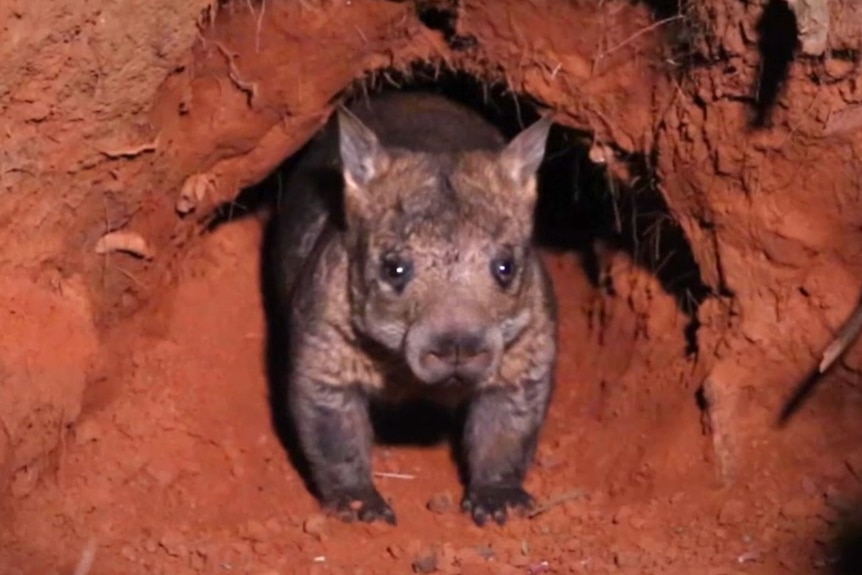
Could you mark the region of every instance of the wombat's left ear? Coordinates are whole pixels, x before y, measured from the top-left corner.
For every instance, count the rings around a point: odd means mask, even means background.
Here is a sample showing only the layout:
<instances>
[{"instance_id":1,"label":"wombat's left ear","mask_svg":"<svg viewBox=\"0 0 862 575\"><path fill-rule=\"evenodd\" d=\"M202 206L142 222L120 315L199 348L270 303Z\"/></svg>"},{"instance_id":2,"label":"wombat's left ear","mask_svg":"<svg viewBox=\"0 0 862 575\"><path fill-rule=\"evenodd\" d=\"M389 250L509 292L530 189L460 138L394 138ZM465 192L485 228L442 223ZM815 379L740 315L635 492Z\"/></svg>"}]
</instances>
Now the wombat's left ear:
<instances>
[{"instance_id":1,"label":"wombat's left ear","mask_svg":"<svg viewBox=\"0 0 862 575\"><path fill-rule=\"evenodd\" d=\"M520 133L506 146L501 155L500 159L504 168L518 185L526 185L528 181L537 171L545 155L548 134L553 121L549 114L534 123Z\"/></svg>"},{"instance_id":2,"label":"wombat's left ear","mask_svg":"<svg viewBox=\"0 0 862 575\"><path fill-rule=\"evenodd\" d=\"M338 110L339 142L339 151L342 162L344 176L348 187L363 188L380 172L385 156L377 136L362 121L342 105Z\"/></svg>"}]
</instances>

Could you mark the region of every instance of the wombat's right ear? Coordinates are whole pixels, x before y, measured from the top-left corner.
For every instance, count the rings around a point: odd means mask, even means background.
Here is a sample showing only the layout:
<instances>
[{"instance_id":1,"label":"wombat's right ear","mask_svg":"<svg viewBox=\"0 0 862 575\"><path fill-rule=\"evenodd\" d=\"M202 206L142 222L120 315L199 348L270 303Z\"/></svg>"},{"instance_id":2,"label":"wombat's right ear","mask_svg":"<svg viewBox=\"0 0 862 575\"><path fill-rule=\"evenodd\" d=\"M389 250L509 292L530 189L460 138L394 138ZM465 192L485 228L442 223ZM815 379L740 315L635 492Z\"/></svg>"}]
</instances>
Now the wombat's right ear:
<instances>
[{"instance_id":1,"label":"wombat's right ear","mask_svg":"<svg viewBox=\"0 0 862 575\"><path fill-rule=\"evenodd\" d=\"M343 173L347 193L361 193L370 181L385 168L386 156L377 137L364 123L345 107L340 106L338 110L339 140L339 148L343 169Z\"/></svg>"},{"instance_id":2,"label":"wombat's right ear","mask_svg":"<svg viewBox=\"0 0 862 575\"><path fill-rule=\"evenodd\" d=\"M509 173L514 181L520 185L526 184L528 180L534 176L544 158L549 131L553 123L552 117L548 115L543 117L521 132L510 142L502 152L501 161L504 167Z\"/></svg>"}]
</instances>

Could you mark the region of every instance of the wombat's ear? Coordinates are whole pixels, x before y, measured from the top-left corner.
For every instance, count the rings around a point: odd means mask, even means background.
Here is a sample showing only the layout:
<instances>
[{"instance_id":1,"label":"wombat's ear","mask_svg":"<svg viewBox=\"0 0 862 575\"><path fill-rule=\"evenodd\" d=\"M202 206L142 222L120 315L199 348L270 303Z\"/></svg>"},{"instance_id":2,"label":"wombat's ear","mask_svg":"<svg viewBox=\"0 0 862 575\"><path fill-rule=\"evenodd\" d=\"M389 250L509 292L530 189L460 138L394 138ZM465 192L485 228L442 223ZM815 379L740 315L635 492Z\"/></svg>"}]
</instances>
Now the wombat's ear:
<instances>
[{"instance_id":1,"label":"wombat's ear","mask_svg":"<svg viewBox=\"0 0 862 575\"><path fill-rule=\"evenodd\" d=\"M503 150L500 159L503 166L506 171L518 185L526 185L529 179L534 176L544 158L548 133L553 122L549 114L537 121L517 135Z\"/></svg>"},{"instance_id":2,"label":"wombat's ear","mask_svg":"<svg viewBox=\"0 0 862 575\"><path fill-rule=\"evenodd\" d=\"M363 122L342 105L338 110L339 140L339 149L343 167L343 173L347 190L365 187L372 178L379 173L384 166L386 156L376 135Z\"/></svg>"}]
</instances>

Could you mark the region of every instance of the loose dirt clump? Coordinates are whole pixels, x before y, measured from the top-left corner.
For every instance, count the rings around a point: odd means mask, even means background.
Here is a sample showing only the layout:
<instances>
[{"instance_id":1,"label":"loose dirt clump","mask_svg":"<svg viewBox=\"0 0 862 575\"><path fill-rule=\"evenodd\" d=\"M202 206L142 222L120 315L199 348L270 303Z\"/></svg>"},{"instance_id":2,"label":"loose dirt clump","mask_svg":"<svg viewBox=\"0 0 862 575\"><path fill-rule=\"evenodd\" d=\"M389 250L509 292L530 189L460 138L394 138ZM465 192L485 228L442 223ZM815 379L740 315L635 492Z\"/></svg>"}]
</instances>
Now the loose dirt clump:
<instances>
[{"instance_id":1,"label":"loose dirt clump","mask_svg":"<svg viewBox=\"0 0 862 575\"><path fill-rule=\"evenodd\" d=\"M198 573L656 573L858 573L862 484L862 348L853 338L828 372L818 373L822 353L860 304L862 261L860 71L856 31L862 15L850 2L652 2L441 1L149 2L67 0L59 3L15 2L0 7L0 116L0 245L0 563L3 574ZM548 109L556 121L539 213L544 251L561 305L559 384L527 488L540 499L534 514L503 526L475 527L459 510L460 485L446 446L380 444L375 451L376 480L401 510L398 526L345 524L323 515L286 454L272 419L266 364L266 323L259 277L262 221L273 201L291 201L279 184L282 165L309 140L341 100L377 90L437 89L484 112L510 134Z\"/></svg>"}]
</instances>

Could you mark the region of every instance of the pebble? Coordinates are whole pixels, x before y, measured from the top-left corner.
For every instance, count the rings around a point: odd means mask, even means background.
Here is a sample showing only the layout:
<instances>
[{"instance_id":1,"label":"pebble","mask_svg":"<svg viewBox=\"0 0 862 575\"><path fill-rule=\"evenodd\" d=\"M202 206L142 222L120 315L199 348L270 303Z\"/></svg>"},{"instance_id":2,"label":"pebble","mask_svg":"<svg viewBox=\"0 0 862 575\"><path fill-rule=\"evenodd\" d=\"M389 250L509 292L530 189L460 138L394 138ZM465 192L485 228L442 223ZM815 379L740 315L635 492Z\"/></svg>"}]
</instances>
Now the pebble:
<instances>
[{"instance_id":1,"label":"pebble","mask_svg":"<svg viewBox=\"0 0 862 575\"><path fill-rule=\"evenodd\" d=\"M615 524L620 524L628 520L632 516L632 512L631 508L626 506L621 506L612 517L612 522Z\"/></svg>"},{"instance_id":2,"label":"pebble","mask_svg":"<svg viewBox=\"0 0 862 575\"><path fill-rule=\"evenodd\" d=\"M270 518L265 524L266 529L271 533L277 535L281 533L281 525L280 521L276 518Z\"/></svg>"},{"instance_id":3,"label":"pebble","mask_svg":"<svg viewBox=\"0 0 862 575\"><path fill-rule=\"evenodd\" d=\"M306 520L303 524L303 531L306 533L315 537L319 540L322 540L326 533L326 527L327 519L325 515L321 514L315 514L306 519Z\"/></svg>"},{"instance_id":4,"label":"pebble","mask_svg":"<svg viewBox=\"0 0 862 575\"><path fill-rule=\"evenodd\" d=\"M426 507L433 513L438 514L444 514L449 512L453 509L454 503L454 498L451 492L447 490L434 494L428 501Z\"/></svg>"},{"instance_id":5,"label":"pebble","mask_svg":"<svg viewBox=\"0 0 862 575\"><path fill-rule=\"evenodd\" d=\"M198 550L190 554L189 562L192 569L196 571L203 571L206 567L206 562L207 558L205 553Z\"/></svg>"},{"instance_id":6,"label":"pebble","mask_svg":"<svg viewBox=\"0 0 862 575\"><path fill-rule=\"evenodd\" d=\"M455 555L457 562L462 565L477 565L484 564L487 560L478 550L472 547L466 547L458 550Z\"/></svg>"},{"instance_id":7,"label":"pebble","mask_svg":"<svg viewBox=\"0 0 862 575\"><path fill-rule=\"evenodd\" d=\"M162 536L158 543L169 555L183 559L188 558L188 549L183 542L182 536L175 532L169 531Z\"/></svg>"},{"instance_id":8,"label":"pebble","mask_svg":"<svg viewBox=\"0 0 862 575\"><path fill-rule=\"evenodd\" d=\"M853 502L832 486L831 486L826 489L826 504L831 508L839 512L847 512L853 510Z\"/></svg>"},{"instance_id":9,"label":"pebble","mask_svg":"<svg viewBox=\"0 0 862 575\"><path fill-rule=\"evenodd\" d=\"M622 551L614 553L614 564L621 569L628 569L636 567L639 563L637 554L632 552L626 552Z\"/></svg>"},{"instance_id":10,"label":"pebble","mask_svg":"<svg viewBox=\"0 0 862 575\"><path fill-rule=\"evenodd\" d=\"M417 573L423 574L436 572L438 567L438 558L436 552L430 551L418 557L413 561L412 566L414 572Z\"/></svg>"},{"instance_id":11,"label":"pebble","mask_svg":"<svg viewBox=\"0 0 862 575\"><path fill-rule=\"evenodd\" d=\"M75 443L79 445L97 441L102 437L103 433L99 424L91 418L83 421L75 426Z\"/></svg>"},{"instance_id":12,"label":"pebble","mask_svg":"<svg viewBox=\"0 0 862 575\"><path fill-rule=\"evenodd\" d=\"M746 514L746 505L741 501L735 500L728 501L722 506L718 515L718 520L719 524L725 526L736 525L744 521Z\"/></svg>"},{"instance_id":13,"label":"pebble","mask_svg":"<svg viewBox=\"0 0 862 575\"><path fill-rule=\"evenodd\" d=\"M243 532L244 537L257 542L268 540L269 533L265 526L258 521L250 520L245 524Z\"/></svg>"},{"instance_id":14,"label":"pebble","mask_svg":"<svg viewBox=\"0 0 862 575\"><path fill-rule=\"evenodd\" d=\"M806 517L811 514L810 506L805 503L807 502L797 499L784 504L781 508L781 515L788 519L800 519Z\"/></svg>"}]
</instances>

